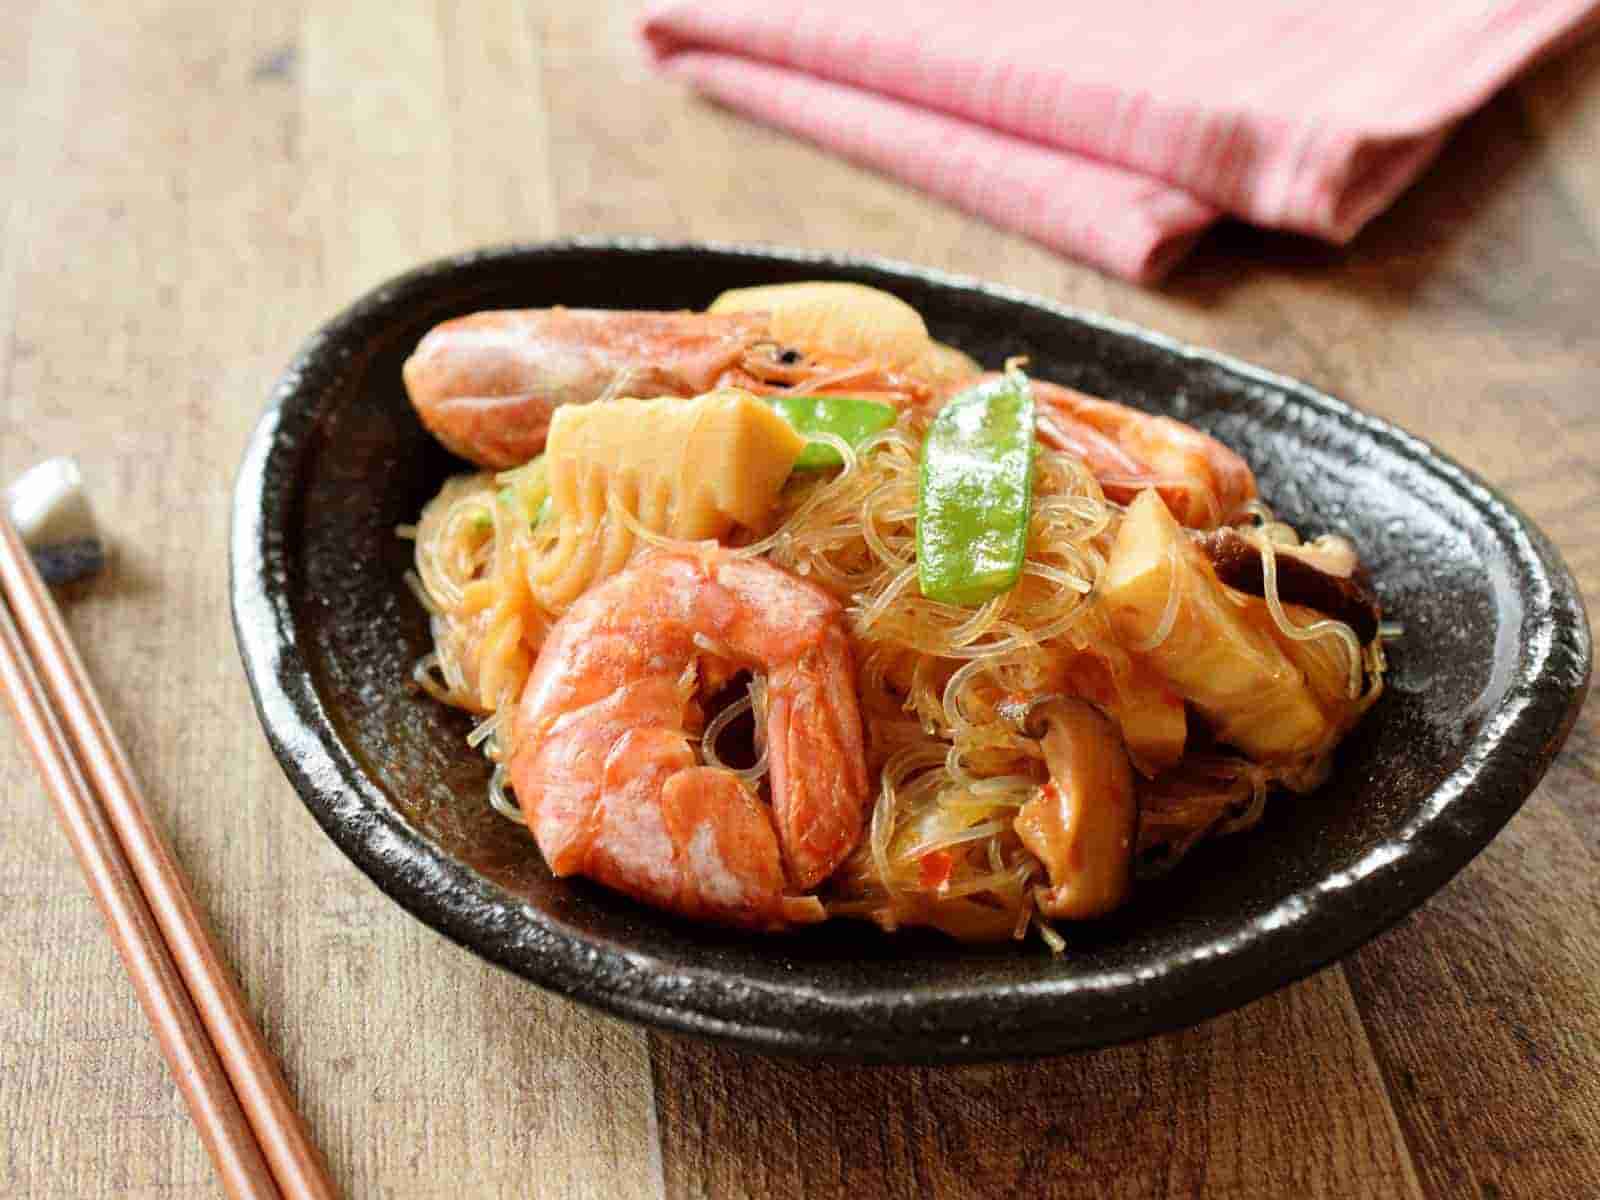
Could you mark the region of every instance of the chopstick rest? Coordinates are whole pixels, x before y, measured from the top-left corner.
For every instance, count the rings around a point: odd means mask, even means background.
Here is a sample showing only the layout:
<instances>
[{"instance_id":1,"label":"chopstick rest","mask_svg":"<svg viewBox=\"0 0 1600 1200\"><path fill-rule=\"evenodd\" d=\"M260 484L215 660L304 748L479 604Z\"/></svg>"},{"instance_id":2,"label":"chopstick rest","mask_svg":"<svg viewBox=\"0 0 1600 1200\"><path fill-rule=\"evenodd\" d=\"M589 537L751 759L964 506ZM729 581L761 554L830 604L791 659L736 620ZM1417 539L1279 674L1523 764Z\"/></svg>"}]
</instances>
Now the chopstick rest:
<instances>
[{"instance_id":1,"label":"chopstick rest","mask_svg":"<svg viewBox=\"0 0 1600 1200\"><path fill-rule=\"evenodd\" d=\"M81 473L75 459L60 457L41 462L4 490L0 506L17 529L46 583L60 584L98 573L105 565L105 552L86 493L82 487Z\"/></svg>"}]
</instances>

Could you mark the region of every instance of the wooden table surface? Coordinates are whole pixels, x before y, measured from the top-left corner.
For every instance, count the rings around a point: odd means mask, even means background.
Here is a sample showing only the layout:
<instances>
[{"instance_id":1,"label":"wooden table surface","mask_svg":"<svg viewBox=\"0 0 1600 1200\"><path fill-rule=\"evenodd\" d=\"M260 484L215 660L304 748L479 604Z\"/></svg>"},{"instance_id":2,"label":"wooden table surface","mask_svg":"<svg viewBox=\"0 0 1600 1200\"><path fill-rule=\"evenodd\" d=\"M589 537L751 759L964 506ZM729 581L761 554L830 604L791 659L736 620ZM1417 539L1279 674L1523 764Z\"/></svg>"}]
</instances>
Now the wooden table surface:
<instances>
[{"instance_id":1,"label":"wooden table surface","mask_svg":"<svg viewBox=\"0 0 1600 1200\"><path fill-rule=\"evenodd\" d=\"M143 777L337 1177L351 1196L422 1197L1491 1196L1600 1195L1600 711L1591 705L1539 791L1490 848L1421 911L1338 967L1201 1027L1100 1053L994 1068L861 1070L778 1061L657 1036L545 995L450 944L388 902L321 834L273 762L252 711L228 624L225 545L231 476L272 381L306 333L363 289L419 261L482 243L596 232L754 240L872 252L981 276L1146 324L1310 380L1431 439L1500 485L1555 538L1590 596L1600 581L1600 44L1585 45L1542 67L1467 123L1419 185L1346 250L1227 227L1160 291L1118 284L690 96L649 74L634 43L632 0L230 4L151 0L109 6L11 0L0 55L0 479L52 454L77 453L118 554L114 573L70 595L70 621ZM218 1187L31 767L12 738L0 734L0 938L0 1195L60 1198L205 1196Z\"/></svg>"}]
</instances>

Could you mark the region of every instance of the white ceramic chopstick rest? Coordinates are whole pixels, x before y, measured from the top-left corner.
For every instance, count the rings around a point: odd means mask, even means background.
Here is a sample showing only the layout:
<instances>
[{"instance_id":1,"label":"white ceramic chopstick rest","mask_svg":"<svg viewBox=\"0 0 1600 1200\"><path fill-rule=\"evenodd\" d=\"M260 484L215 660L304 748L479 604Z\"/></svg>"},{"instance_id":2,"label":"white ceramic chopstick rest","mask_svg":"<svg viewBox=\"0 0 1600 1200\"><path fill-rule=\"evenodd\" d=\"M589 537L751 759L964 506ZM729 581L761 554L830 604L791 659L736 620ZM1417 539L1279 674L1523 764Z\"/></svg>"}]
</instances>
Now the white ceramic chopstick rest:
<instances>
[{"instance_id":1,"label":"white ceramic chopstick rest","mask_svg":"<svg viewBox=\"0 0 1600 1200\"><path fill-rule=\"evenodd\" d=\"M76 461L66 456L44 461L23 474L0 494L0 502L27 546L43 578L55 585L94 574L104 566L105 553Z\"/></svg>"}]
</instances>

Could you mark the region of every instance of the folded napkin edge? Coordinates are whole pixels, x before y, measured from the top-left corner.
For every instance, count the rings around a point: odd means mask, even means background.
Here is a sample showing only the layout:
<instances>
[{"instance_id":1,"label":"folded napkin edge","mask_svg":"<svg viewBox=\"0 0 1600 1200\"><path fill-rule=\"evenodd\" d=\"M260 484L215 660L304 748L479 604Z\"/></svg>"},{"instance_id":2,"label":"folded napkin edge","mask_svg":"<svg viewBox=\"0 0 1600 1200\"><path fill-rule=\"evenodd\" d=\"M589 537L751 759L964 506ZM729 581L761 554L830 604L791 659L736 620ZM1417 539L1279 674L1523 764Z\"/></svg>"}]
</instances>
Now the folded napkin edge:
<instances>
[{"instance_id":1,"label":"folded napkin edge","mask_svg":"<svg viewBox=\"0 0 1600 1200\"><path fill-rule=\"evenodd\" d=\"M705 0L672 0L645 14L638 27L658 68L683 55L715 54L802 74L836 86L848 87L1163 181L1215 207L1257 224L1346 244L1426 167L1461 117L1479 107L1519 71L1594 31L1600 12L1597 0L1526 0L1461 36L1453 50L1458 64L1448 99L1428 108L1398 92L1390 109L1376 103L1386 84L1367 95L1368 112L1286 116L1225 106L1199 108L1142 91L1121 91L1086 81L1027 78L1014 91L1052 97L1051 111L1002 105L994 112L971 110L978 102L972 89L935 87L944 103L931 103L932 96L882 90L848 72L817 72L804 62L773 61L786 52L782 44L739 45L733 40L741 23Z\"/></svg>"},{"instance_id":2,"label":"folded napkin edge","mask_svg":"<svg viewBox=\"0 0 1600 1200\"><path fill-rule=\"evenodd\" d=\"M1158 282L1180 261L1219 212L1186 192L1155 179L1082 156L1022 141L1007 134L887 97L741 57L696 51L675 54L663 69L721 105L886 174L968 212L1110 273L1144 284ZM1085 209L1081 201L1088 194L1099 200Z\"/></svg>"}]
</instances>

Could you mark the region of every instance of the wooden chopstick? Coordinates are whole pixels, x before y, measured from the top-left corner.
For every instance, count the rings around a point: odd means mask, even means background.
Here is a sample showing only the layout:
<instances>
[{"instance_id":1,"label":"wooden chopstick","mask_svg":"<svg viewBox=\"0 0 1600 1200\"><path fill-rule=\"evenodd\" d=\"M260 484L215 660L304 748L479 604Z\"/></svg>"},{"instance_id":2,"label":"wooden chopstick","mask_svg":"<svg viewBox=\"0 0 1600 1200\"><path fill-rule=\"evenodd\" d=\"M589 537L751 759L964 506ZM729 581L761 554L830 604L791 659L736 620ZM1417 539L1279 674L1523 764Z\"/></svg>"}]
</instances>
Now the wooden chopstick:
<instances>
[{"instance_id":1,"label":"wooden chopstick","mask_svg":"<svg viewBox=\"0 0 1600 1200\"><path fill-rule=\"evenodd\" d=\"M131 767L53 601L16 530L0 512L0 591L7 606L5 686L86 874L112 925L113 935L199 1125L231 1196L258 1197L333 1199L337 1194L321 1157L294 1106L288 1088L202 918L186 880L152 820ZM200 1079L207 1062L215 1073L220 1065L232 1112L212 1090L191 1092L187 1081ZM143 916L116 917L105 898L114 883L121 908ZM55 714L59 713L72 739L64 738ZM95 788L86 786L84 768Z\"/></svg>"},{"instance_id":2,"label":"wooden chopstick","mask_svg":"<svg viewBox=\"0 0 1600 1200\"><path fill-rule=\"evenodd\" d=\"M208 1038L124 855L76 760L66 749L66 738L44 698L43 687L27 657L9 607L0 600L0 684L53 801L57 815L111 932L138 996L230 1198L274 1200L280 1195L215 1051Z\"/></svg>"}]
</instances>

